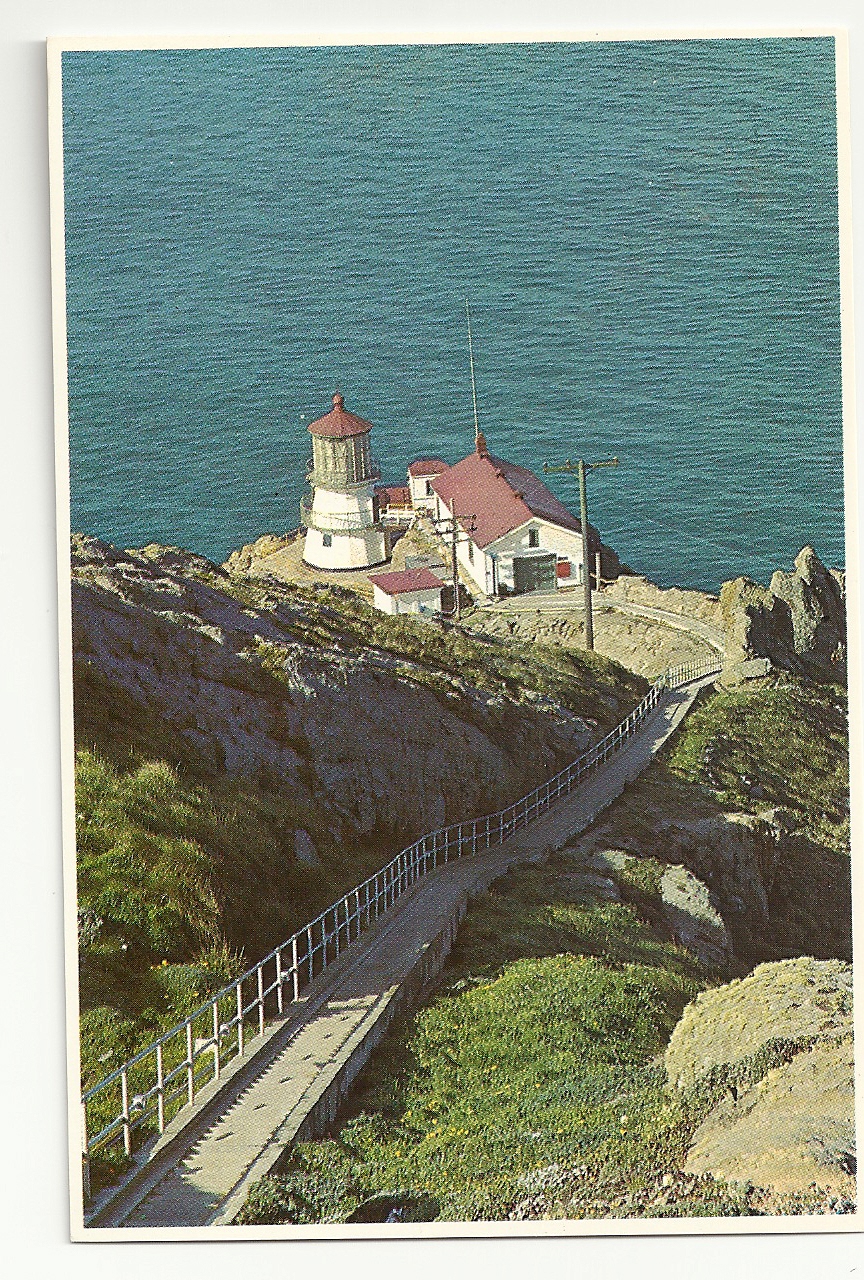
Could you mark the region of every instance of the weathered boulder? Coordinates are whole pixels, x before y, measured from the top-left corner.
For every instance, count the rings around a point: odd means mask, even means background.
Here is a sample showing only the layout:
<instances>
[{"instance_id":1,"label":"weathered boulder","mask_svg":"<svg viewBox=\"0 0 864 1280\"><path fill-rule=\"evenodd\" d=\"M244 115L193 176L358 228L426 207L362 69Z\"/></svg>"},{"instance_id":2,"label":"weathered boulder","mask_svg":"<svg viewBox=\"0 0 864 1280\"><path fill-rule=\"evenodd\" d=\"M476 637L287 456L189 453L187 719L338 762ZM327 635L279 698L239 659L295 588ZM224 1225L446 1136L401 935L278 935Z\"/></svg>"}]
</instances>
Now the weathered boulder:
<instances>
[{"instance_id":1,"label":"weathered boulder","mask_svg":"<svg viewBox=\"0 0 864 1280\"><path fill-rule=\"evenodd\" d=\"M772 593L788 605L792 626L792 646L795 654L803 659L823 666L832 664L836 666L845 662L846 630L845 601L845 580L843 575L829 572L822 564L812 547L807 546L796 556L794 573L787 573L779 570L773 575L770 586Z\"/></svg>"},{"instance_id":2,"label":"weathered boulder","mask_svg":"<svg viewBox=\"0 0 864 1280\"><path fill-rule=\"evenodd\" d=\"M743 1063L774 1042L784 1042L806 1047L819 1040L837 1040L852 1033L852 966L839 960L819 961L807 956L757 966L749 976L700 993L686 1008L672 1035L664 1057L669 1083L676 1088L691 1087L715 1068Z\"/></svg>"},{"instance_id":3,"label":"weathered boulder","mask_svg":"<svg viewBox=\"0 0 864 1280\"><path fill-rule=\"evenodd\" d=\"M725 813L710 817L664 822L659 825L657 834L668 858L684 865L707 887L722 917L727 921L739 919L757 925L767 920L769 915L769 901L776 851L777 830L766 818L743 813Z\"/></svg>"},{"instance_id":4,"label":"weathered boulder","mask_svg":"<svg viewBox=\"0 0 864 1280\"><path fill-rule=\"evenodd\" d=\"M804 1191L813 1186L854 1197L855 1152L852 1035L852 971L848 963L800 958L758 966L748 977L700 994L685 1010L672 1035L664 1059L671 1089L701 1089L709 1102L708 1113L695 1134L684 1167L687 1172L752 1182L781 1191Z\"/></svg>"},{"instance_id":5,"label":"weathered boulder","mask_svg":"<svg viewBox=\"0 0 864 1280\"><path fill-rule=\"evenodd\" d=\"M794 572L776 571L767 589L744 576L723 584L720 595L720 606L725 633L726 663L731 674L745 662L754 658L768 658L776 666L800 673L844 679L846 654L845 579L841 572L827 570L809 545L796 556Z\"/></svg>"},{"instance_id":6,"label":"weathered boulder","mask_svg":"<svg viewBox=\"0 0 864 1280\"><path fill-rule=\"evenodd\" d=\"M705 967L711 969L725 969L733 956L732 946L716 898L702 881L681 865L666 866L661 883L661 896L664 912L676 941L694 954Z\"/></svg>"},{"instance_id":7,"label":"weathered boulder","mask_svg":"<svg viewBox=\"0 0 864 1280\"><path fill-rule=\"evenodd\" d=\"M833 1042L819 1043L772 1070L747 1091L727 1092L696 1132L685 1163L685 1171L771 1187L780 1192L806 1191L814 1185L850 1198L855 1198L854 1063L852 1035Z\"/></svg>"}]
</instances>

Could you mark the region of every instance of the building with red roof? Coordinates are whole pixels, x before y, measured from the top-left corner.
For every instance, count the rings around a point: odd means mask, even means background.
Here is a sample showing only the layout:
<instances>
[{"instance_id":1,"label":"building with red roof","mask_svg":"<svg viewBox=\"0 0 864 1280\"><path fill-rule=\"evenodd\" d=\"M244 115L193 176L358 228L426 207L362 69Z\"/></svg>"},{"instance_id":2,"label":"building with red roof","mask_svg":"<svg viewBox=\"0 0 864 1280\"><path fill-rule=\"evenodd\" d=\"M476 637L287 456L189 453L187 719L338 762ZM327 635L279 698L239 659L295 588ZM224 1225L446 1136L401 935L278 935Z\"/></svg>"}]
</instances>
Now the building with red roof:
<instances>
[{"instance_id":1,"label":"building with red roof","mask_svg":"<svg viewBox=\"0 0 864 1280\"><path fill-rule=\"evenodd\" d=\"M432 514L436 508L435 494L431 482L448 469L448 464L437 458L420 458L410 463L407 469L408 484L414 509Z\"/></svg>"},{"instance_id":2,"label":"building with red roof","mask_svg":"<svg viewBox=\"0 0 864 1280\"><path fill-rule=\"evenodd\" d=\"M580 522L555 496L540 478L528 469L490 454L484 436L478 433L475 452L436 475L429 483L436 501L433 519L455 518L462 531L457 550L459 562L483 594L491 595L555 589L564 582L582 580L582 534ZM593 548L597 537L589 530Z\"/></svg>"},{"instance_id":3,"label":"building with red roof","mask_svg":"<svg viewBox=\"0 0 864 1280\"><path fill-rule=\"evenodd\" d=\"M382 485L376 487L375 493L379 505L380 517L386 525L406 526L410 524L414 516L414 509L411 496L411 492L409 486L393 485Z\"/></svg>"},{"instance_id":4,"label":"building with red roof","mask_svg":"<svg viewBox=\"0 0 864 1280\"><path fill-rule=\"evenodd\" d=\"M426 567L372 575L369 579L373 585L373 603L375 607L388 614L406 613L430 615L441 611L441 593L444 583Z\"/></svg>"}]
</instances>

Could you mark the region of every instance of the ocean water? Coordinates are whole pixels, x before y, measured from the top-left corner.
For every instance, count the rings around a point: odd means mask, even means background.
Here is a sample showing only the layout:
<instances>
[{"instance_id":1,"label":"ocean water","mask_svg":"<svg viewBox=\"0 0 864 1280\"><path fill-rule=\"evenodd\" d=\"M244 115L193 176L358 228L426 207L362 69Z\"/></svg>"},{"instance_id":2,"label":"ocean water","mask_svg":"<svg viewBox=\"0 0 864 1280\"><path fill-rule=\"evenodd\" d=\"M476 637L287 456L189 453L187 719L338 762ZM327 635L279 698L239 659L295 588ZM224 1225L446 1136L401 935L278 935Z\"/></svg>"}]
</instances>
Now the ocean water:
<instances>
[{"instance_id":1,"label":"ocean water","mask_svg":"<svg viewBox=\"0 0 864 1280\"><path fill-rule=\"evenodd\" d=\"M844 564L837 190L833 40L783 39L566 44L81 52L63 54L72 525L126 547L156 541L183 545L217 560L264 532L295 528L309 447L306 422L328 410L334 389L375 426L372 443L386 479L399 482L413 456L431 452L453 462L474 447L464 301L471 300L480 418L492 451L534 469L563 458L620 456L620 467L590 477L590 518L627 563L662 583L712 588L742 572L764 581L809 541L828 564ZM553 475L549 487L578 512L576 477Z\"/></svg>"}]
</instances>

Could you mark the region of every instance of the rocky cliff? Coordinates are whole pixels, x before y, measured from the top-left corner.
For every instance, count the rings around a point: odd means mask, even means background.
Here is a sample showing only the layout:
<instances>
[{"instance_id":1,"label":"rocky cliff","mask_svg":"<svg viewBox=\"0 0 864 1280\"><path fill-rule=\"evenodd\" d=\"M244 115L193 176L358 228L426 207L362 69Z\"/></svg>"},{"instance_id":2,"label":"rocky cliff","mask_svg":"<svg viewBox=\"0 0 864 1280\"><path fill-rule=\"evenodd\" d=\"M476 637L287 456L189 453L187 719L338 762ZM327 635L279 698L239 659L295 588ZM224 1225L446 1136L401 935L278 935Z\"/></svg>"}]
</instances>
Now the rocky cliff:
<instances>
[{"instance_id":1,"label":"rocky cliff","mask_svg":"<svg viewBox=\"0 0 864 1280\"><path fill-rule=\"evenodd\" d=\"M540 670L524 664L522 687L495 665L495 649L476 641L463 662L451 662L441 631L420 622L384 619L348 593L243 581L190 553L156 547L126 553L94 539L76 538L73 549L73 625L79 740L89 741L87 689L97 680L154 715L206 768L263 782L301 814L317 814L315 837L335 842L358 835L419 833L503 806L548 776L588 745L595 723L537 689ZM619 711L614 678L592 710L613 720ZM637 699L642 686L624 678L620 707ZM308 831L297 842L298 855L312 859Z\"/></svg>"}]
</instances>

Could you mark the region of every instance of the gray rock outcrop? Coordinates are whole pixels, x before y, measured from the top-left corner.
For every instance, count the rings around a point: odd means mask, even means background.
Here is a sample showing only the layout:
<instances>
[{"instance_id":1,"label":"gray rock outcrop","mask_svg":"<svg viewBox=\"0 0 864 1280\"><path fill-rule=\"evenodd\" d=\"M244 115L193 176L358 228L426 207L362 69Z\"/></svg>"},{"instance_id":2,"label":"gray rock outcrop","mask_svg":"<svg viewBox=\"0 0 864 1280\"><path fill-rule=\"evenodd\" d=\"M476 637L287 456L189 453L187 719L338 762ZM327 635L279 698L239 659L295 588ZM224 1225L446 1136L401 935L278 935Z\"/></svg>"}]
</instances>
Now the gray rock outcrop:
<instances>
[{"instance_id":1,"label":"gray rock outcrop","mask_svg":"<svg viewBox=\"0 0 864 1280\"><path fill-rule=\"evenodd\" d=\"M725 969L732 958L732 946L715 896L711 894L706 885L681 865L666 866L661 883L661 897L665 915L676 941L694 954L705 967L711 969Z\"/></svg>"},{"instance_id":2,"label":"gray rock outcrop","mask_svg":"<svg viewBox=\"0 0 864 1280\"><path fill-rule=\"evenodd\" d=\"M826 570L813 548L807 546L796 556L794 572L776 571L767 589L744 576L723 584L720 596L720 604L725 632L727 665L732 676L738 666L753 658L767 658L776 666L793 672L842 680L845 676L846 648L845 577L841 571Z\"/></svg>"},{"instance_id":3,"label":"gray rock outcrop","mask_svg":"<svg viewBox=\"0 0 864 1280\"><path fill-rule=\"evenodd\" d=\"M756 925L769 919L768 898L772 885L777 833L767 819L747 814L726 813L715 816L660 824L658 835L669 856L682 863L706 886L724 919L728 921L737 917L749 917Z\"/></svg>"}]
</instances>

